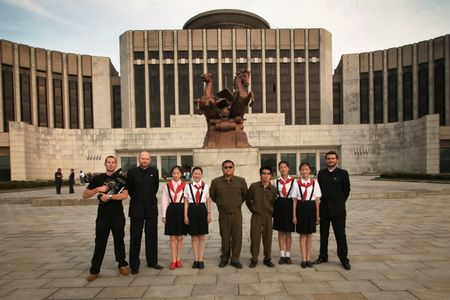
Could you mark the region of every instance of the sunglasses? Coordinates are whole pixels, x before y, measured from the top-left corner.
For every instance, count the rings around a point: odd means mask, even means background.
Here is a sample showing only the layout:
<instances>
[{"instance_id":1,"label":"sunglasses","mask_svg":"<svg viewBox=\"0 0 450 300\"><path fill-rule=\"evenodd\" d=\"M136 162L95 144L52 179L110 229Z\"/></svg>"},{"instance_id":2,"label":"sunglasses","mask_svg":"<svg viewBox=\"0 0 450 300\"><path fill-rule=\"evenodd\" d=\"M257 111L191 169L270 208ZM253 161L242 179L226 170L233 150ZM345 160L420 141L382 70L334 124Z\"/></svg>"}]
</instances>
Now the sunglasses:
<instances>
[{"instance_id":1,"label":"sunglasses","mask_svg":"<svg viewBox=\"0 0 450 300\"><path fill-rule=\"evenodd\" d=\"M223 169L233 169L233 166L224 166Z\"/></svg>"}]
</instances>

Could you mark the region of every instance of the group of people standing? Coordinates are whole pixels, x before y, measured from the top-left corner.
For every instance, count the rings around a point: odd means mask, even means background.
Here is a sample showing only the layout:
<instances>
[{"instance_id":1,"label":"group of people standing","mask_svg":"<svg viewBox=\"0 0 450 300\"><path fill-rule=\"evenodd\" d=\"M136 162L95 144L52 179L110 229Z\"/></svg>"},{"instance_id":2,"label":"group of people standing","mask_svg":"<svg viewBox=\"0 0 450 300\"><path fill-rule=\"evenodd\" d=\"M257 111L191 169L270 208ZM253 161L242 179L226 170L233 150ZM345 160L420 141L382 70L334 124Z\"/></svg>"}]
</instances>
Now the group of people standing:
<instances>
[{"instance_id":1,"label":"group of people standing","mask_svg":"<svg viewBox=\"0 0 450 300\"><path fill-rule=\"evenodd\" d=\"M204 269L205 239L211 219L211 203L216 203L219 213L218 217L221 240L221 251L219 267L224 268L228 263L237 268L243 267L239 259L242 246L242 206L244 202L251 212L250 245L251 256L249 267L254 268L257 264L262 239L264 250L263 264L269 267L274 267L271 257L272 239L273 229L278 231L278 241L280 252L279 264L291 264L292 232L300 233L301 268L311 267L312 235L316 230L316 225L320 223L320 255L313 263L320 264L328 261L328 240L330 223L333 227L337 243L337 253L343 267L350 271L345 230L346 211L345 204L350 192L350 183L348 173L344 170L337 167L338 154L332 150L326 154L327 167L319 172L316 180L310 177L311 167L308 163L302 163L299 168L299 181L289 175L289 164L285 161L279 162L278 167L281 176L271 182L273 171L270 166L261 166L260 171L260 181L251 184L248 189L244 178L234 175L235 166L232 160L225 160L222 164L223 175L212 180L210 187L202 180L203 172L201 167L193 167L191 183L182 181L183 171L180 166L174 166L171 170L171 180L164 186L161 203L164 234L170 237L171 261L169 265L170 270L182 267L182 259L183 237L188 234L191 236L194 259L192 268ZM117 194L107 194L109 189L104 183L113 175L118 162L114 156L108 156L105 160L106 172L95 176L84 192L82 197L87 198L98 194L99 204L96 225L95 248L88 281L95 280L98 276L108 240L109 232L113 234L116 259L120 274L128 276L129 272L125 256L124 236L125 218L123 211L122 200L130 196L129 214L130 220L130 246L129 257L131 273L138 274L140 266L139 258L143 229L145 233L145 249L147 266L151 268L163 269L158 263L157 242L158 207L156 194L159 187L158 170L150 165L150 154L144 150L138 157L139 166L128 170L126 187Z\"/></svg>"},{"instance_id":2,"label":"group of people standing","mask_svg":"<svg viewBox=\"0 0 450 300\"><path fill-rule=\"evenodd\" d=\"M63 181L63 176L61 168L58 168L54 175L55 186L56 190L56 194L61 194L61 189ZM75 179L74 169L70 169L70 172L68 181L69 189L69 193L74 193L74 189Z\"/></svg>"}]
</instances>

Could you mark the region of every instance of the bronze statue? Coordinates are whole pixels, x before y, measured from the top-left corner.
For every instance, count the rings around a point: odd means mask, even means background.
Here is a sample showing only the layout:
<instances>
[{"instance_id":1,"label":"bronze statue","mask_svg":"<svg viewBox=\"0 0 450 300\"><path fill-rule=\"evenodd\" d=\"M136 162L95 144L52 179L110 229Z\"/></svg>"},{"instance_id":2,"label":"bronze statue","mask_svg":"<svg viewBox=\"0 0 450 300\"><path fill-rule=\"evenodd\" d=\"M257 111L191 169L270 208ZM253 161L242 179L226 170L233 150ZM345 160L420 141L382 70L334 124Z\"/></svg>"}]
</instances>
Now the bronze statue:
<instances>
[{"instance_id":1,"label":"bronze statue","mask_svg":"<svg viewBox=\"0 0 450 300\"><path fill-rule=\"evenodd\" d=\"M212 75L210 72L201 76L204 83L205 81L204 93L201 98L194 100L196 107L196 112L200 114L204 114L206 118L208 129L204 142L203 148L245 148L250 147L245 133L243 123L247 105L252 105L254 101L254 97L252 92L246 92L250 81L250 71L246 70L242 70L235 75L234 82L234 91L232 92L228 89L224 89L213 96Z\"/></svg>"}]
</instances>

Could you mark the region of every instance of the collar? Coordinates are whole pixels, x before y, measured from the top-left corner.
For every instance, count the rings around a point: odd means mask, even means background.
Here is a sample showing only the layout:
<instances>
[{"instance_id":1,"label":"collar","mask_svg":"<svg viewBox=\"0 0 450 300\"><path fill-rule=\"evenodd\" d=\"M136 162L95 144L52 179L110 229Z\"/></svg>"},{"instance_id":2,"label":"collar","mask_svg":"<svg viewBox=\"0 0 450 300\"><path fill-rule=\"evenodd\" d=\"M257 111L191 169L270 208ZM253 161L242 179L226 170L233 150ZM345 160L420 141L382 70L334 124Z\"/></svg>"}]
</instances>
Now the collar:
<instances>
[{"instance_id":1,"label":"collar","mask_svg":"<svg viewBox=\"0 0 450 300\"><path fill-rule=\"evenodd\" d=\"M222 175L222 180L228 182L229 181L233 181L234 175L231 176L229 180L224 176L226 175Z\"/></svg>"},{"instance_id":2,"label":"collar","mask_svg":"<svg viewBox=\"0 0 450 300\"><path fill-rule=\"evenodd\" d=\"M311 178L309 178L306 180L305 181L302 177L301 179L301 182L304 184L309 184L311 182Z\"/></svg>"},{"instance_id":3,"label":"collar","mask_svg":"<svg viewBox=\"0 0 450 300\"><path fill-rule=\"evenodd\" d=\"M284 180L281 176L277 178L277 180L281 180L285 181L290 180L292 178L289 174L287 178L285 179L287 180Z\"/></svg>"}]
</instances>

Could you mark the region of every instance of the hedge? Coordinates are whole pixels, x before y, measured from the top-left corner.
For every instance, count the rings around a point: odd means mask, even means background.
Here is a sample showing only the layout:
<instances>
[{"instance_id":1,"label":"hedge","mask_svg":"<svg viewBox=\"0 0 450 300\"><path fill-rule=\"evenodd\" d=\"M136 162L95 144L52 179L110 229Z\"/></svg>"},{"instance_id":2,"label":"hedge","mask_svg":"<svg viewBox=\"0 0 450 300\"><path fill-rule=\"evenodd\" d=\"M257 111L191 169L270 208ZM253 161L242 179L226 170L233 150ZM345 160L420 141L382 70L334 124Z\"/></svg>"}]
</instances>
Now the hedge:
<instances>
[{"instance_id":1,"label":"hedge","mask_svg":"<svg viewBox=\"0 0 450 300\"><path fill-rule=\"evenodd\" d=\"M450 174L435 174L413 173L406 173L395 172L391 173L382 173L379 178L392 179L406 179L425 180L435 180L450 181Z\"/></svg>"}]
</instances>

